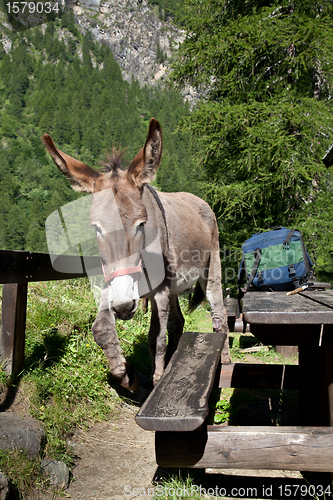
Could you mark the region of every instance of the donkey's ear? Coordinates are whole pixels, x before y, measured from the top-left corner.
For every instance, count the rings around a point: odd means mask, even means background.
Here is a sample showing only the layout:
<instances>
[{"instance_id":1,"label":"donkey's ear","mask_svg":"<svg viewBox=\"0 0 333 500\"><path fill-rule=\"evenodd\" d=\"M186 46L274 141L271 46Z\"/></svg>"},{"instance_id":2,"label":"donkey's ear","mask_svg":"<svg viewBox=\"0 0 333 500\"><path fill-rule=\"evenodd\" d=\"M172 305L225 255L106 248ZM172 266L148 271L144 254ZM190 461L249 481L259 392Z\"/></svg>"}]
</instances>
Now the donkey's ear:
<instances>
[{"instance_id":1,"label":"donkey's ear","mask_svg":"<svg viewBox=\"0 0 333 500\"><path fill-rule=\"evenodd\" d=\"M45 147L60 170L71 182L73 189L77 191L82 191L90 193L94 193L95 181L99 178L101 174L82 162L75 159L57 149L52 139L48 134L44 134L41 139Z\"/></svg>"},{"instance_id":2,"label":"donkey's ear","mask_svg":"<svg viewBox=\"0 0 333 500\"><path fill-rule=\"evenodd\" d=\"M150 121L148 135L144 146L134 159L128 169L128 174L136 185L140 188L154 180L156 172L161 160L162 152L162 145L163 145L161 128L159 122L153 118Z\"/></svg>"}]
</instances>

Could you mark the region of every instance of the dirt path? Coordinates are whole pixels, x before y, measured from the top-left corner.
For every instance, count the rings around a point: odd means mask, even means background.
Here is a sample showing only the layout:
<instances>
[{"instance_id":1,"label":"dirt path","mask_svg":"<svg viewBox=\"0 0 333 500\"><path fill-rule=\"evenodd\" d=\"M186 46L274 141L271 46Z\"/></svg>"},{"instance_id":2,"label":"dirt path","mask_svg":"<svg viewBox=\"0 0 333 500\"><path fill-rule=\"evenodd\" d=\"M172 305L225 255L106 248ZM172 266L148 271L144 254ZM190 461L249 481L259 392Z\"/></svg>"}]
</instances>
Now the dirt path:
<instances>
[{"instance_id":1,"label":"dirt path","mask_svg":"<svg viewBox=\"0 0 333 500\"><path fill-rule=\"evenodd\" d=\"M50 493L40 496L38 500L58 500L62 498L77 500L132 500L137 499L150 500L153 496L153 488L152 483L155 476L162 477L168 473L167 469L158 469L155 461L154 444L154 433L141 429L135 422L134 417L138 409L125 404L117 421L98 423L86 432L79 433L71 443L78 455L77 464L73 471L73 477L69 489L62 495L54 496ZM306 482L299 472L263 470L225 470L207 469L194 472L194 485L204 488L210 493L200 497L214 500L222 497L213 495L212 491L225 491L224 498L251 500L260 498L275 499L281 498L281 492L287 491L282 497L290 498L290 484L294 489L311 484ZM326 484L329 479L317 475L317 484ZM177 496L170 495L169 498L185 498L185 495ZM36 496L28 500L37 500Z\"/></svg>"},{"instance_id":2,"label":"dirt path","mask_svg":"<svg viewBox=\"0 0 333 500\"><path fill-rule=\"evenodd\" d=\"M147 499L152 498L152 482L156 473L160 476L163 471L158 470L155 460L154 445L154 433L142 429L135 423L134 418L138 408L128 406L124 406L118 421L97 423L86 433L82 432L75 437L71 443L78 457L77 465L73 471L73 478L69 488L65 494L65 498L76 500L120 500ZM227 488L228 492L233 488L257 489L258 493L272 484L272 477L277 485L285 479L299 481L302 476L298 473L287 473L283 471L240 471L207 469L205 474L200 477L199 483L204 483L206 488ZM55 500L51 493L40 496L40 500ZM64 497L56 496L57 500Z\"/></svg>"},{"instance_id":3,"label":"dirt path","mask_svg":"<svg viewBox=\"0 0 333 500\"><path fill-rule=\"evenodd\" d=\"M158 469L155 461L154 444L154 433L142 430L133 420L138 408L125 406L118 421L98 423L86 432L80 432L71 443L78 456L77 465L73 471L73 478L69 488L63 496L54 496L50 493L40 496L38 500L58 500L65 498L76 500L118 500L151 499L153 495L153 488L152 483L155 476L162 477L168 473L167 469L162 470ZM194 471L194 486L200 485L208 491L227 491L226 497L231 497L251 500L255 498L279 498L279 489L289 484L298 485L305 484L300 472L272 471L224 470L206 469L206 471ZM241 496L230 495L232 490L240 490ZM210 495L201 498L217 498ZM267 495L262 494L266 491Z\"/></svg>"},{"instance_id":4,"label":"dirt path","mask_svg":"<svg viewBox=\"0 0 333 500\"><path fill-rule=\"evenodd\" d=\"M136 494L127 496L127 493L132 492L135 488L141 490L150 486L157 467L154 452L154 433L142 430L139 426L135 424L134 418L137 408L124 407L120 419L113 423L104 422L96 424L92 430L77 437L74 442L74 449L80 458L73 472L73 481L68 491L70 498L84 500L122 500L126 498L135 498Z\"/></svg>"},{"instance_id":5,"label":"dirt path","mask_svg":"<svg viewBox=\"0 0 333 500\"><path fill-rule=\"evenodd\" d=\"M96 423L93 427L86 432L79 432L70 443L73 447L78 457L69 489L65 491L65 498L76 500L121 500L138 498L138 493L147 488L152 487L152 483L157 467L155 460L154 445L154 433L142 429L133 421L138 408L125 405L122 409L118 419L113 421ZM51 493L39 496L40 500L57 500L64 497L59 495L53 497Z\"/></svg>"}]
</instances>

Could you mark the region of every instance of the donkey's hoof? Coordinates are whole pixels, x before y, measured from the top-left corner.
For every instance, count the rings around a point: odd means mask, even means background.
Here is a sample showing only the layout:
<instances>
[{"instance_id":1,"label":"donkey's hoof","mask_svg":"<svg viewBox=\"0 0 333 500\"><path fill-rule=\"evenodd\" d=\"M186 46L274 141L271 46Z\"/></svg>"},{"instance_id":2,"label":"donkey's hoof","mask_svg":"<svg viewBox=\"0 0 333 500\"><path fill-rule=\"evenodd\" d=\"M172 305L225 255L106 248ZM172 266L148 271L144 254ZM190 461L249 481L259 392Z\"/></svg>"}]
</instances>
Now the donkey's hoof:
<instances>
[{"instance_id":1,"label":"donkey's hoof","mask_svg":"<svg viewBox=\"0 0 333 500\"><path fill-rule=\"evenodd\" d=\"M152 383L153 387L155 387L157 383L158 383L162 376L162 373L160 374L155 373L152 378Z\"/></svg>"},{"instance_id":2,"label":"donkey's hoof","mask_svg":"<svg viewBox=\"0 0 333 500\"><path fill-rule=\"evenodd\" d=\"M132 367L128 366L127 371L121 382L121 386L127 389L132 392L136 391L138 389L139 385L139 377L138 375Z\"/></svg>"}]
</instances>

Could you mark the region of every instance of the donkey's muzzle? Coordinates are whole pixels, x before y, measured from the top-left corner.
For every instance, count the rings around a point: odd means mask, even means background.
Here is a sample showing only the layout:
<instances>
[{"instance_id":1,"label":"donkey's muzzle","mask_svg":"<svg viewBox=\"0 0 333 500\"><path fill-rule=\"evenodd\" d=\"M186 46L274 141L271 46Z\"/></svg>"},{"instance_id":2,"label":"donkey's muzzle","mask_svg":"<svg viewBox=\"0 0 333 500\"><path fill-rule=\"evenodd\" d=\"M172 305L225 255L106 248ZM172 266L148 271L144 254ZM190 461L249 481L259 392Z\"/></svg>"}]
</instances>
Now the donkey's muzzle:
<instances>
[{"instance_id":1,"label":"donkey's muzzle","mask_svg":"<svg viewBox=\"0 0 333 500\"><path fill-rule=\"evenodd\" d=\"M132 318L135 312L139 302L138 287L138 283L134 281L133 276L125 275L126 276L117 277L112 280L109 287L109 308L118 319L128 320Z\"/></svg>"},{"instance_id":2,"label":"donkey's muzzle","mask_svg":"<svg viewBox=\"0 0 333 500\"><path fill-rule=\"evenodd\" d=\"M116 307L112 306L112 310L114 313L117 319L128 320L132 318L136 310L136 301L131 301L117 306Z\"/></svg>"}]
</instances>

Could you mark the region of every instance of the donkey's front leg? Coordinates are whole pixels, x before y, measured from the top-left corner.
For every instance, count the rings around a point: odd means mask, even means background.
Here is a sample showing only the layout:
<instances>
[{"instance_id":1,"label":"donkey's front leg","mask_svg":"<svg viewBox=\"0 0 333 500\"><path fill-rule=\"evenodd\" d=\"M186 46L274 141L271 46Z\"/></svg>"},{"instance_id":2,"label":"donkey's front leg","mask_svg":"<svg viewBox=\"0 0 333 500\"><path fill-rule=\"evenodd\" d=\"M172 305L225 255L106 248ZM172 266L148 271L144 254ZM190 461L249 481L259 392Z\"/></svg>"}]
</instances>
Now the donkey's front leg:
<instances>
[{"instance_id":1,"label":"donkey's front leg","mask_svg":"<svg viewBox=\"0 0 333 500\"><path fill-rule=\"evenodd\" d=\"M156 294L154 298L151 299L151 311L152 309L150 328L148 336L148 343L152 361L152 379L154 387L161 377L165 366L166 344L166 334L169 311L169 290L164 290L161 292Z\"/></svg>"},{"instance_id":2,"label":"donkey's front leg","mask_svg":"<svg viewBox=\"0 0 333 500\"><path fill-rule=\"evenodd\" d=\"M118 379L122 386L132 391L136 390L139 386L137 375L129 367L122 353L118 337L116 333L115 320L114 316L109 309L108 302L108 291L106 287L102 293L100 307L95 321L92 327L93 336L96 342L102 349L109 363L111 374Z\"/></svg>"}]
</instances>

